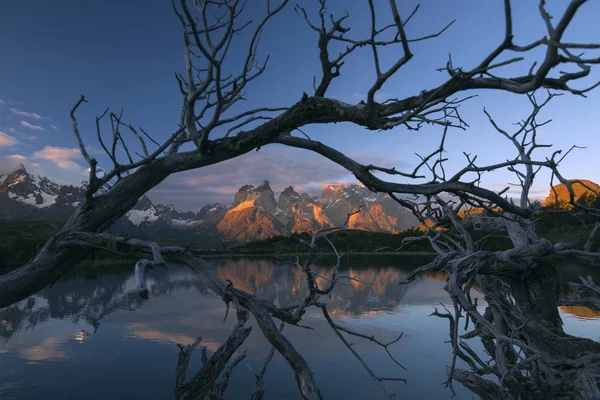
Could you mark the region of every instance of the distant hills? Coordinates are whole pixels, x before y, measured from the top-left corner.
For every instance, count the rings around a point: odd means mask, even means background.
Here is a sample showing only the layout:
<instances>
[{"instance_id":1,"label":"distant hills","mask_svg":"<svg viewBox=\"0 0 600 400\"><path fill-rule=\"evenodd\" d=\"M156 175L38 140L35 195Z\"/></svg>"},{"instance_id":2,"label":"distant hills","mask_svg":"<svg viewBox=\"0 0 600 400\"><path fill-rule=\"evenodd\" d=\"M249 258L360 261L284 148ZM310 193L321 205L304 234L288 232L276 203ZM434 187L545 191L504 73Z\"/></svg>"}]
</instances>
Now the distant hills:
<instances>
[{"instance_id":1,"label":"distant hills","mask_svg":"<svg viewBox=\"0 0 600 400\"><path fill-rule=\"evenodd\" d=\"M196 235L217 236L226 241L245 242L296 233L311 232L322 227L341 225L353 209L361 206L361 212L352 216L349 222L349 228L377 232L396 232L411 228L417 224L416 218L387 195L375 193L358 184L328 184L323 186L321 197L314 197L296 192L291 185L276 197L267 180L259 186L244 185L235 193L232 204L221 204L217 203L206 205L197 212L183 212L172 205L154 204L147 196L143 196L131 210L111 227L111 231L126 233L143 237L159 237ZM65 221L81 203L85 190L82 186L60 185L45 177L31 174L22 166L14 172L0 176L0 220L11 221Z\"/></svg>"}]
</instances>

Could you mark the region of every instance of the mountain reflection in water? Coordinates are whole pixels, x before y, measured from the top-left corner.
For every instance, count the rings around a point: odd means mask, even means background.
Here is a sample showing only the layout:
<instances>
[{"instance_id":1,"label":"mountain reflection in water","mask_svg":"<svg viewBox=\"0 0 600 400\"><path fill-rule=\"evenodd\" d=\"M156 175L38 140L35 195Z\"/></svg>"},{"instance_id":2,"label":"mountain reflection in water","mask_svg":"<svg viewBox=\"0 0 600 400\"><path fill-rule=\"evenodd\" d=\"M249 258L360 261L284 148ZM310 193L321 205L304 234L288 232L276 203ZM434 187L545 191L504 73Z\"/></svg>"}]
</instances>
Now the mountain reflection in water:
<instances>
[{"instance_id":1,"label":"mountain reflection in water","mask_svg":"<svg viewBox=\"0 0 600 400\"><path fill-rule=\"evenodd\" d=\"M147 270L146 279L150 292L149 299L142 299L136 292L132 267L81 268L72 275L26 300L0 311L0 399L68 398L105 399L172 399L175 366L178 350L175 343L187 344L202 336L201 345L212 351L216 350L228 336L234 323L234 317L224 323L225 306L195 274L183 267L161 267ZM379 375L408 378L408 384L390 383L385 386L401 398L447 399L451 393L440 384L445 380L445 367L451 359L447 320L428 316L440 303L449 304L444 287L446 274L428 274L409 285L397 285L424 260L411 257L352 257L344 263L341 273L370 284L353 281L339 283L328 302L331 315L341 324L384 341L393 340L403 331L404 337L390 349L409 371L398 368L381 349L365 341L355 339L355 348ZM303 322L315 330L286 326L285 333L307 360L326 399L358 399L385 398L378 387L331 331L317 310L310 310ZM277 265L268 259L212 260L221 278L232 280L233 285L280 306L297 302L305 296L307 287L301 271L294 267ZM258 372L269 347L256 325L243 347L248 350L248 357L234 372L228 393L230 399L248 398L254 387L254 374ZM293 376L286 362L276 353L266 377L266 399L299 398ZM583 307L561 307L566 332L599 340L600 314ZM592 272L580 266L562 266L560 270L563 280L576 280L578 275L587 275ZM313 269L320 276L329 276L333 260L321 259ZM475 398L457 384L457 398ZM477 351L482 350L476 341L469 344ZM200 365L197 354L190 365ZM326 281L318 277L317 282L322 285Z\"/></svg>"}]
</instances>

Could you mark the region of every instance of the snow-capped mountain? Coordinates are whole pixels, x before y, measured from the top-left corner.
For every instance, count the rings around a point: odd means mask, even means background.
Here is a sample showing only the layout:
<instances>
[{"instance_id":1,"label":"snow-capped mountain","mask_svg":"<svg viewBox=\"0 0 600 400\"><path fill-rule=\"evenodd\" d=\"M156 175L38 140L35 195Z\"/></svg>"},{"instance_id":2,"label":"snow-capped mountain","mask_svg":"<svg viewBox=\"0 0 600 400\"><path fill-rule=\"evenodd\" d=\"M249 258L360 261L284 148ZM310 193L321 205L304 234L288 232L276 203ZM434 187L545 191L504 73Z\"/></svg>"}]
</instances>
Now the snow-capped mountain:
<instances>
[{"instance_id":1,"label":"snow-capped mountain","mask_svg":"<svg viewBox=\"0 0 600 400\"><path fill-rule=\"evenodd\" d=\"M60 185L47 178L29 173L23 165L17 170L5 175L0 175L0 220L41 220L66 221L80 204L85 192L85 188L81 186ZM172 205L153 204L147 196L143 196L136 205L113 225L110 230L140 236L173 236L190 233L204 222L211 222L223 215L230 206L222 205L217 203L205 206L198 213L179 211Z\"/></svg>"},{"instance_id":2,"label":"snow-capped mountain","mask_svg":"<svg viewBox=\"0 0 600 400\"><path fill-rule=\"evenodd\" d=\"M360 205L363 210L349 219L349 228L356 229L396 232L416 225L416 219L406 210L386 195L374 193L359 184L342 185L338 184L324 185L321 196L315 197L298 193L290 186L280 193L277 201L268 181L264 181L260 186L243 185L234 196L232 205L224 205L217 203L206 205L197 212L183 212L172 205L154 204L146 195L139 199L136 205L113 225L110 230L141 236L154 237L159 236L200 235L220 236L224 239L242 242L305 231L313 231L325 226L335 226L343 224L350 212ZM0 220L43 220L66 221L81 203L85 188L76 186L60 185L47 178L31 174L22 166L14 172L0 176Z\"/></svg>"},{"instance_id":3,"label":"snow-capped mountain","mask_svg":"<svg viewBox=\"0 0 600 400\"><path fill-rule=\"evenodd\" d=\"M7 220L38 220L45 219L49 215L53 216L52 220L66 220L79 205L84 192L82 187L57 184L45 177L29 174L22 165L18 170L6 175L0 175L0 219Z\"/></svg>"}]
</instances>

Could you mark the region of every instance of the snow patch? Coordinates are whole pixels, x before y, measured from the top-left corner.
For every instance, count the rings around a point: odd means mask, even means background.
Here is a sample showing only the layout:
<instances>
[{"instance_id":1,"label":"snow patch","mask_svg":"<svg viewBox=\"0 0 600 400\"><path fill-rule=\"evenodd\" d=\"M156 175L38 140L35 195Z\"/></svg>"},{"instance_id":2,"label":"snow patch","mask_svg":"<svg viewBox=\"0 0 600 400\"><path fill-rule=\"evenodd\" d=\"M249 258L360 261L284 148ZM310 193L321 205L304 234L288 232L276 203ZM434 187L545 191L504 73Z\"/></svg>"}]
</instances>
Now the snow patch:
<instances>
[{"instance_id":1,"label":"snow patch","mask_svg":"<svg viewBox=\"0 0 600 400\"><path fill-rule=\"evenodd\" d=\"M367 197L363 199L368 202L373 202L377 201L377 197L373 196L374 197Z\"/></svg>"},{"instance_id":2,"label":"snow patch","mask_svg":"<svg viewBox=\"0 0 600 400\"><path fill-rule=\"evenodd\" d=\"M26 197L19 196L11 192L8 192L8 196L23 204L30 205L39 208L46 208L50 206L55 203L58 196L47 194L43 192L38 193L42 196L42 203L37 205L36 198L36 194L30 194Z\"/></svg>"},{"instance_id":3,"label":"snow patch","mask_svg":"<svg viewBox=\"0 0 600 400\"><path fill-rule=\"evenodd\" d=\"M152 222L157 221L159 217L156 213L154 208L150 208L146 210L131 210L125 215L134 225L138 226L144 222Z\"/></svg>"},{"instance_id":4,"label":"snow patch","mask_svg":"<svg viewBox=\"0 0 600 400\"><path fill-rule=\"evenodd\" d=\"M176 219L172 219L171 223L174 227L183 228L193 227L202 223L202 220L196 220Z\"/></svg>"},{"instance_id":5,"label":"snow patch","mask_svg":"<svg viewBox=\"0 0 600 400\"><path fill-rule=\"evenodd\" d=\"M45 208L55 203L58 196L56 195L50 195L43 192L40 192L40 196L41 195L43 200L42 204L37 204L35 205L39 208Z\"/></svg>"}]
</instances>

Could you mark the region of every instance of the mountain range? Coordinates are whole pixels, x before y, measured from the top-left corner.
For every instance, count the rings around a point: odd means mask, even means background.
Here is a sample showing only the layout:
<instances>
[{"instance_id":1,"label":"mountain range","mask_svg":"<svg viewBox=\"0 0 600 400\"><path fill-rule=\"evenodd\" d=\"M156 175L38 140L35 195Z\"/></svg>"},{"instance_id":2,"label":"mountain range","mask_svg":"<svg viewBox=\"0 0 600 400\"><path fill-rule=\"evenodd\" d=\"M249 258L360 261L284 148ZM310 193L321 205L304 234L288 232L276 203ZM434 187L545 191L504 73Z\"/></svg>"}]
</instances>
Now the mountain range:
<instances>
[{"instance_id":1,"label":"mountain range","mask_svg":"<svg viewBox=\"0 0 600 400\"><path fill-rule=\"evenodd\" d=\"M281 192L277 199L267 180L258 186L244 185L235 193L232 204L208 204L196 212L178 210L174 205L155 204L146 196L141 197L133 208L113 224L111 231L145 237L160 237L194 235L217 236L226 241L245 242L301 232L312 232L322 227L342 225L350 212L360 206L362 211L351 216L348 222L349 228L371 231L396 232L410 228L418 224L415 217L386 194L374 193L360 184L323 184L321 196L313 196L296 192L291 185ZM61 185L45 177L30 173L22 166L10 174L0 175L0 220L42 220L65 221L81 203L85 190L83 186Z\"/></svg>"}]
</instances>

